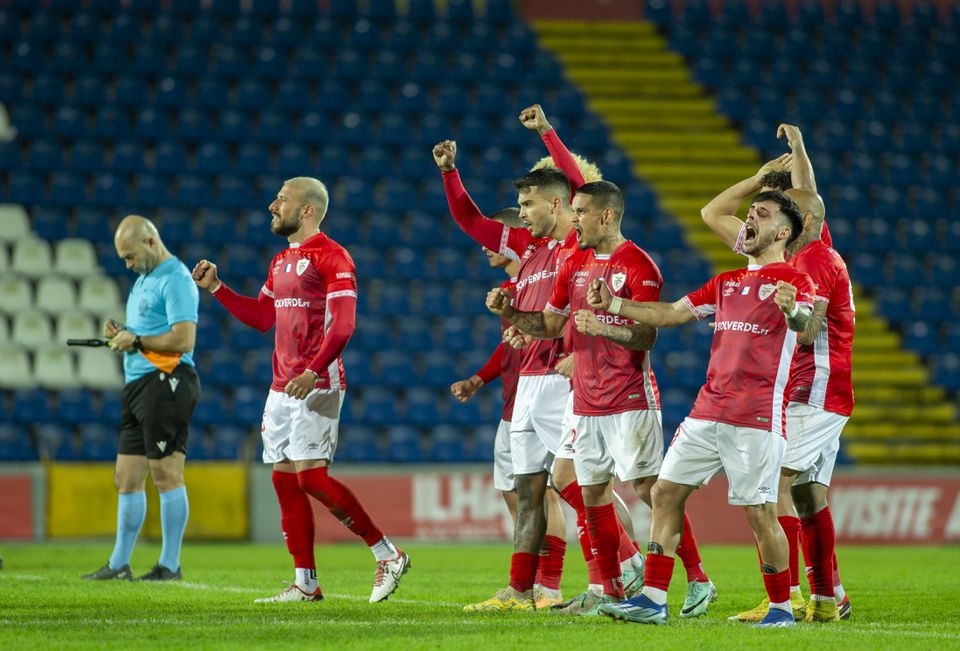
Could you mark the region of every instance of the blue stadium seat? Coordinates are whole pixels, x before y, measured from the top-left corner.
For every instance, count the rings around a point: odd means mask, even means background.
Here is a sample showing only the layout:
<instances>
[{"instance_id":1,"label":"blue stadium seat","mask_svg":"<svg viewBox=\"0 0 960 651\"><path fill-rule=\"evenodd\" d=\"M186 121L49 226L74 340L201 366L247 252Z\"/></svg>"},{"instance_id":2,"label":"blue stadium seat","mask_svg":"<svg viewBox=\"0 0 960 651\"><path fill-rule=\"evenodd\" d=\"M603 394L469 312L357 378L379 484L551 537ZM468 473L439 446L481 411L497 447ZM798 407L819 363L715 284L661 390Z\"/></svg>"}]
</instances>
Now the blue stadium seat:
<instances>
[{"instance_id":1,"label":"blue stadium seat","mask_svg":"<svg viewBox=\"0 0 960 651\"><path fill-rule=\"evenodd\" d=\"M402 463L413 463L425 461L425 457L420 432L414 428L403 426L394 426L387 429L387 456L390 461Z\"/></svg>"},{"instance_id":2,"label":"blue stadium seat","mask_svg":"<svg viewBox=\"0 0 960 651\"><path fill-rule=\"evenodd\" d=\"M23 462L37 459L37 455L31 444L29 431L27 427L4 423L0 425L0 461L15 462Z\"/></svg>"}]
</instances>

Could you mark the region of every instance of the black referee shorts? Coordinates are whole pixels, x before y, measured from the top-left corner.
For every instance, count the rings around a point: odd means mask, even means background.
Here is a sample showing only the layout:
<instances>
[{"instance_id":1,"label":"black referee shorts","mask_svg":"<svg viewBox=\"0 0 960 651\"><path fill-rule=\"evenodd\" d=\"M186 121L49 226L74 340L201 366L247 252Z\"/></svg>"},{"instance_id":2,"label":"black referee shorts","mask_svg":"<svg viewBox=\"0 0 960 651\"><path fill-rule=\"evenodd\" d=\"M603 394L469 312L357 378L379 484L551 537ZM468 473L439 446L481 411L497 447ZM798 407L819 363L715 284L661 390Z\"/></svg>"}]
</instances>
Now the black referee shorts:
<instances>
[{"instance_id":1,"label":"black referee shorts","mask_svg":"<svg viewBox=\"0 0 960 651\"><path fill-rule=\"evenodd\" d=\"M179 364L172 373L156 370L126 385L122 391L120 434L118 450L120 454L144 456L150 459L161 459L175 452L186 453L189 421L199 400L200 386L198 375L193 367L185 364Z\"/></svg>"}]
</instances>

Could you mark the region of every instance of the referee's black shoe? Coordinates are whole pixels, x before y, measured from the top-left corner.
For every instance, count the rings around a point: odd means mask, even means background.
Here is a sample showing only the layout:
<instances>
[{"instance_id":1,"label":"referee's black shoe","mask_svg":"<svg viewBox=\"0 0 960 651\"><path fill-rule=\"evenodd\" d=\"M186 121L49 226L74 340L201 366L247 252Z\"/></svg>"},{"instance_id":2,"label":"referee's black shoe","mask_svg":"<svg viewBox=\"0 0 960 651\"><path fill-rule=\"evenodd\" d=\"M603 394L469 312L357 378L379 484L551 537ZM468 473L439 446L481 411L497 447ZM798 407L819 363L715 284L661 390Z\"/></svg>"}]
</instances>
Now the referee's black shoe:
<instances>
[{"instance_id":1,"label":"referee's black shoe","mask_svg":"<svg viewBox=\"0 0 960 651\"><path fill-rule=\"evenodd\" d=\"M81 578L87 580L133 580L133 575L129 563L118 569L111 569L108 562L100 569L92 573L82 575Z\"/></svg>"},{"instance_id":2,"label":"referee's black shoe","mask_svg":"<svg viewBox=\"0 0 960 651\"><path fill-rule=\"evenodd\" d=\"M176 571L172 571L165 567L158 564L156 564L149 572L139 577L137 580L142 581L173 581L182 579L181 569L178 567Z\"/></svg>"}]
</instances>

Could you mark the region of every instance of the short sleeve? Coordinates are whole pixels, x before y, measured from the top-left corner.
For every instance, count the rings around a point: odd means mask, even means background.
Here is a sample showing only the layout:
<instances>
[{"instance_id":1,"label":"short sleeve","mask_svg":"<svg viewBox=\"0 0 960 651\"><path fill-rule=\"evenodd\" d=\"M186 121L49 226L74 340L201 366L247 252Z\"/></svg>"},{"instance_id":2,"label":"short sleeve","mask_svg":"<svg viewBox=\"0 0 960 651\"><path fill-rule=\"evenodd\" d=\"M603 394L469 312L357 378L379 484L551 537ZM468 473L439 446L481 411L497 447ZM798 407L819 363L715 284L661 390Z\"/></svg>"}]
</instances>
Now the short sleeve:
<instances>
[{"instance_id":1,"label":"short sleeve","mask_svg":"<svg viewBox=\"0 0 960 651\"><path fill-rule=\"evenodd\" d=\"M717 290L720 285L721 280L721 276L715 276L698 289L681 299L683 303L694 315L698 319L704 319L715 314L717 310Z\"/></svg>"},{"instance_id":2,"label":"short sleeve","mask_svg":"<svg viewBox=\"0 0 960 651\"><path fill-rule=\"evenodd\" d=\"M356 269L352 259L345 249L338 249L325 255L320 269L326 284L327 299L348 296L357 297L357 291Z\"/></svg>"},{"instance_id":3,"label":"short sleeve","mask_svg":"<svg viewBox=\"0 0 960 651\"><path fill-rule=\"evenodd\" d=\"M817 297L814 283L810 276L806 274L800 274L797 278L797 290L796 303L808 307L812 307Z\"/></svg>"},{"instance_id":4,"label":"short sleeve","mask_svg":"<svg viewBox=\"0 0 960 651\"><path fill-rule=\"evenodd\" d=\"M627 282L631 292L630 299L639 302L659 302L663 283L661 274L656 264L647 258L643 257L638 259L629 268Z\"/></svg>"},{"instance_id":5,"label":"short sleeve","mask_svg":"<svg viewBox=\"0 0 960 651\"><path fill-rule=\"evenodd\" d=\"M167 320L169 324L181 322L198 322L199 293L197 287L188 274L184 272L171 275L169 282L165 283L163 293Z\"/></svg>"},{"instance_id":6,"label":"short sleeve","mask_svg":"<svg viewBox=\"0 0 960 651\"><path fill-rule=\"evenodd\" d=\"M572 271L572 258L568 257L560 267L556 276L552 292L546 305L545 309L552 312L566 316L570 316L569 299L569 281Z\"/></svg>"}]
</instances>

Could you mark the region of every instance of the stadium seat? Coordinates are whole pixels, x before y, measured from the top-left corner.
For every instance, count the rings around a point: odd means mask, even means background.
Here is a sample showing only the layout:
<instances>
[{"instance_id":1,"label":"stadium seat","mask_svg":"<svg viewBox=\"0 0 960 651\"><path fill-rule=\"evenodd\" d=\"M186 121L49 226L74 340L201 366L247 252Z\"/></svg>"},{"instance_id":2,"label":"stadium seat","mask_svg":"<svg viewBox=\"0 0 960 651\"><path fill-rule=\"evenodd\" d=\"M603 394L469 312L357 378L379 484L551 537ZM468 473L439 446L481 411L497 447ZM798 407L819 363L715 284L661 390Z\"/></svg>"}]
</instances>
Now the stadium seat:
<instances>
[{"instance_id":1,"label":"stadium seat","mask_svg":"<svg viewBox=\"0 0 960 651\"><path fill-rule=\"evenodd\" d=\"M89 312L96 317L104 319L109 318L113 315L119 315L121 320L125 320L123 316L124 312L120 299L120 293L114 280L103 276L89 276L80 280L80 288L78 304L80 308Z\"/></svg>"},{"instance_id":2,"label":"stadium seat","mask_svg":"<svg viewBox=\"0 0 960 651\"><path fill-rule=\"evenodd\" d=\"M28 430L22 426L4 423L0 425L0 461L11 462L22 462L34 460L37 456L32 447Z\"/></svg>"},{"instance_id":3,"label":"stadium seat","mask_svg":"<svg viewBox=\"0 0 960 651\"><path fill-rule=\"evenodd\" d=\"M52 272L52 257L50 245L46 241L31 236L27 236L14 243L11 267L12 272L31 278L39 278Z\"/></svg>"},{"instance_id":4,"label":"stadium seat","mask_svg":"<svg viewBox=\"0 0 960 651\"><path fill-rule=\"evenodd\" d=\"M34 355L33 366L34 376L37 384L43 388L52 389L65 389L77 386L77 380L73 355L65 346L50 346L48 341L48 347L37 350Z\"/></svg>"},{"instance_id":5,"label":"stadium seat","mask_svg":"<svg viewBox=\"0 0 960 651\"><path fill-rule=\"evenodd\" d=\"M24 207L18 204L2 203L0 206L0 242L5 243L16 243L28 237L30 233L30 222L29 217Z\"/></svg>"},{"instance_id":6,"label":"stadium seat","mask_svg":"<svg viewBox=\"0 0 960 651\"><path fill-rule=\"evenodd\" d=\"M47 276L39 281L36 288L36 307L50 314L58 314L62 312L71 310L76 306L77 296L75 284L71 280L57 276Z\"/></svg>"},{"instance_id":7,"label":"stadium seat","mask_svg":"<svg viewBox=\"0 0 960 651\"><path fill-rule=\"evenodd\" d=\"M53 333L49 316L38 310L30 309L17 313L13 318L13 322L11 342L18 346L29 349L35 349L50 346L53 340Z\"/></svg>"},{"instance_id":8,"label":"stadium seat","mask_svg":"<svg viewBox=\"0 0 960 651\"><path fill-rule=\"evenodd\" d=\"M94 319L84 312L75 310L67 311L60 309L57 313L55 329L55 340L60 343L64 343L68 338L94 338L100 336L100 331Z\"/></svg>"},{"instance_id":9,"label":"stadium seat","mask_svg":"<svg viewBox=\"0 0 960 651\"><path fill-rule=\"evenodd\" d=\"M77 354L77 368L76 381L81 386L96 390L103 390L116 389L123 386L123 375L120 367L121 362L118 356L112 354L104 349L81 349Z\"/></svg>"},{"instance_id":10,"label":"stadium seat","mask_svg":"<svg viewBox=\"0 0 960 651\"><path fill-rule=\"evenodd\" d=\"M33 374L28 356L24 350L5 344L0 347L0 387L7 389L15 389L35 387L37 382Z\"/></svg>"},{"instance_id":11,"label":"stadium seat","mask_svg":"<svg viewBox=\"0 0 960 651\"><path fill-rule=\"evenodd\" d=\"M5 274L0 281L0 313L4 313L10 315L18 313L30 307L33 303L33 293L31 284L28 280Z\"/></svg>"}]
</instances>

